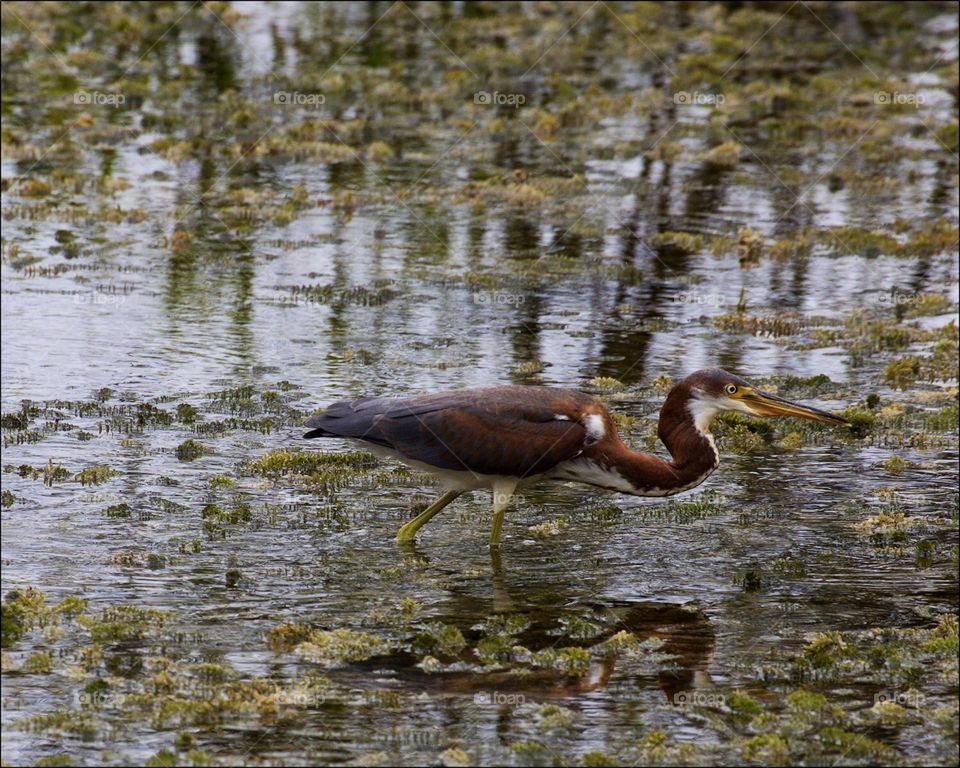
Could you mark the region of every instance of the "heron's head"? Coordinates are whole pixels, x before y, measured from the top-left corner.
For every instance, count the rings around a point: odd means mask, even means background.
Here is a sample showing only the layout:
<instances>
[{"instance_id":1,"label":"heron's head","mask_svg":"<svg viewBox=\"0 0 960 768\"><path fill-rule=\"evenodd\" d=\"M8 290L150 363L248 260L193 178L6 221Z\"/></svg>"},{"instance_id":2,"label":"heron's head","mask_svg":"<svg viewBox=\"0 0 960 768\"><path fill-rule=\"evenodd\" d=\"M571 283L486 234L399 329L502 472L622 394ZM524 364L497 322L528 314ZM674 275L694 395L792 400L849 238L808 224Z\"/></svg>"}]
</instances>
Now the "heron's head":
<instances>
[{"instance_id":1,"label":"heron's head","mask_svg":"<svg viewBox=\"0 0 960 768\"><path fill-rule=\"evenodd\" d=\"M678 394L687 398L687 406L699 428L705 430L714 416L721 411L738 411L758 416L791 416L809 419L837 426L850 425L847 420L828 412L793 402L759 390L740 377L718 368L699 370L686 378L674 388Z\"/></svg>"}]
</instances>

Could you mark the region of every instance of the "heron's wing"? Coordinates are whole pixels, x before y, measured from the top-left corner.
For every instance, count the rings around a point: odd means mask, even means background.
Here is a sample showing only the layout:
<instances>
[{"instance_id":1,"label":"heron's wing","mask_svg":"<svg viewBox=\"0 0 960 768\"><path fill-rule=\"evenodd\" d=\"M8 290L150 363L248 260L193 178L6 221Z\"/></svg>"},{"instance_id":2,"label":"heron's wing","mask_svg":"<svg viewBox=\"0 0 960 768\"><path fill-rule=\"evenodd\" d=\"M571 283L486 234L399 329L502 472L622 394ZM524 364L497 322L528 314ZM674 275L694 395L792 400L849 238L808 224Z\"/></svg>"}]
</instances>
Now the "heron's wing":
<instances>
[{"instance_id":1,"label":"heron's wing","mask_svg":"<svg viewBox=\"0 0 960 768\"><path fill-rule=\"evenodd\" d=\"M308 421L308 426L317 428L307 436L337 435L355 437L392 448L407 458L439 468L473 473L524 477L548 471L559 463L579 455L587 440L587 431L578 418L577 401L584 396L564 390L522 387L501 387L481 390L464 390L407 398L366 398L348 403L338 403Z\"/></svg>"},{"instance_id":2,"label":"heron's wing","mask_svg":"<svg viewBox=\"0 0 960 768\"><path fill-rule=\"evenodd\" d=\"M395 412L378 420L377 425L393 447L406 457L440 468L485 474L525 477L548 471L562 461L573 458L582 451L587 432L579 422L553 419L540 421L482 410L476 407L460 407L427 412L423 414Z\"/></svg>"}]
</instances>

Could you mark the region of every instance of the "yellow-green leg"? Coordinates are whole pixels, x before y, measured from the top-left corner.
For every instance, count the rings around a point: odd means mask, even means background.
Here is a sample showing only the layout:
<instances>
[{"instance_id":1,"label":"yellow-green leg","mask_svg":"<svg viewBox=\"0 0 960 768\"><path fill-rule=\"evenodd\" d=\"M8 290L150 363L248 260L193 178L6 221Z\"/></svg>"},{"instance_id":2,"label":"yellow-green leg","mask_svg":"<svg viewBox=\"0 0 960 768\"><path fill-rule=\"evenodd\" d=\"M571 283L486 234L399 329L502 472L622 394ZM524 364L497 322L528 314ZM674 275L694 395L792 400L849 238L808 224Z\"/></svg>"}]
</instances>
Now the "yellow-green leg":
<instances>
[{"instance_id":1,"label":"yellow-green leg","mask_svg":"<svg viewBox=\"0 0 960 768\"><path fill-rule=\"evenodd\" d=\"M491 533L490 544L490 548L499 548L500 544L500 539L505 512L505 508L498 510L494 510L493 520Z\"/></svg>"},{"instance_id":2,"label":"yellow-green leg","mask_svg":"<svg viewBox=\"0 0 960 768\"><path fill-rule=\"evenodd\" d=\"M494 485L493 492L494 510L490 543L490 547L493 549L499 548L501 534L505 512L513 492L516 488L517 482L513 480L500 482Z\"/></svg>"},{"instance_id":3,"label":"yellow-green leg","mask_svg":"<svg viewBox=\"0 0 960 768\"><path fill-rule=\"evenodd\" d=\"M445 493L437 500L416 517L403 525L399 530L396 539L397 543L413 541L416 535L417 531L443 509L463 493L463 491L457 490L450 490Z\"/></svg>"}]
</instances>

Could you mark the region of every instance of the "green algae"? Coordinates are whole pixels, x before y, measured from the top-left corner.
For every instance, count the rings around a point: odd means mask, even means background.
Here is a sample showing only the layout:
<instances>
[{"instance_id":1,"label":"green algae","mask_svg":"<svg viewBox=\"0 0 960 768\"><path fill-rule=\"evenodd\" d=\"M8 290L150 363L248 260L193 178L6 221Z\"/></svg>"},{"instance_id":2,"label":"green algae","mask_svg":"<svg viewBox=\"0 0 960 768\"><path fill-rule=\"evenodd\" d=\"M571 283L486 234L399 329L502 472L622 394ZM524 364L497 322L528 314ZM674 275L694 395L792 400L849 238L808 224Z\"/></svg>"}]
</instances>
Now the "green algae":
<instances>
[{"instance_id":1,"label":"green algae","mask_svg":"<svg viewBox=\"0 0 960 768\"><path fill-rule=\"evenodd\" d=\"M699 235L683 232L672 232L668 231L658 233L652 236L648 240L649 245L656 250L669 254L676 254L687 255L699 252L703 247L703 240Z\"/></svg>"},{"instance_id":2,"label":"green algae","mask_svg":"<svg viewBox=\"0 0 960 768\"><path fill-rule=\"evenodd\" d=\"M297 645L294 650L309 661L329 666L352 662L362 661L372 657L389 653L391 644L385 639L369 633L343 628L332 630L313 630L308 637Z\"/></svg>"},{"instance_id":3,"label":"green algae","mask_svg":"<svg viewBox=\"0 0 960 768\"><path fill-rule=\"evenodd\" d=\"M245 468L249 473L275 478L294 475L315 476L322 476L326 473L360 471L376 466L376 459L366 452L354 451L330 453L285 449L276 449L249 462Z\"/></svg>"},{"instance_id":4,"label":"green algae","mask_svg":"<svg viewBox=\"0 0 960 768\"><path fill-rule=\"evenodd\" d=\"M336 12L320 9L315 17L299 18L297 32L287 37L282 25L270 31L285 59L278 58L273 67L282 80L296 57L318 73L344 54L344 66L334 66L322 89L330 96L365 106L364 115L349 120L340 113L283 121L277 133L259 141L249 130L276 117L259 105L237 72L201 58L198 63L169 67L176 46L192 46L195 36L221 24L211 14L219 14L228 26L218 30L230 44L231 31L243 34L243 25L228 4L211 3L188 12L183 25L161 39L185 9L112 4L99 7L103 29L121 31L132 43L102 52L87 42L102 40L99 24L85 24L53 5L4 7L5 100L11 87L17 107L13 120L4 120L4 157L15 163L33 163L40 148L50 150L50 161L29 170L29 180L39 180L39 195L4 178L5 220L77 230L75 236L54 238L68 264L10 250L4 243L4 263L43 280L80 274L73 265L80 261L103 259L105 262L124 248L122 230L102 244L103 253L91 256L85 230L88 225L142 223L145 229L161 224L167 256L228 270L241 247L209 247L212 237L189 221L178 221L189 206L180 204L176 224L145 203L143 211L109 198L124 180L105 178L99 180L82 171L87 156L97 162L119 143L124 148L124 127L88 108L62 144L53 143L73 118L54 110L42 116L19 104L31 87L16 84L31 67L64 55L76 76L45 79L51 89L76 88L63 80L109 83L120 68L140 57L137 70L118 87L145 100L140 116L143 131L152 132L140 150L152 163L172 159L186 170L196 164L218 174L235 161L242 161L220 189L204 186L204 219L223 218L232 229L249 234L264 225L281 227L308 211L345 222L383 204L398 205L381 184L366 185L355 174L369 163L390 185L409 171L429 173L420 185L395 184L404 202L431 224L450 215L451 208L433 204L451 191L450 200L466 199L474 214L488 219L523 212L539 216L536 227L572 224L581 212L587 215L557 246L564 249L579 241L583 256L539 259L517 278L535 295L547 289L581 285L594 278L647 288L657 279L656 267L601 263L594 233L614 234L580 197L595 194L608 182L592 170L586 191L581 182L584 160L622 162L644 155L648 164L629 192L643 194L648 172L664 165L665 177L685 178L692 167L709 169L690 185L728 190L749 200L772 187L789 201L818 181L823 168L794 161L811 153L811 147L839 162L820 184L831 193L862 196L868 209L880 202L875 223L865 216L837 228L795 228L795 220L785 219L780 238L760 241L755 236L740 238L737 221L721 236L713 232L714 221L706 221L703 229L682 233L703 242L671 250L669 242L654 244L664 258L700 253L708 246L716 253L740 256L745 265L771 257L783 275L803 276L803 259L822 254L847 258L852 252L871 258L887 255L903 260L956 252L956 228L951 221L937 221L937 189L949 188L954 161L935 143L937 138L956 150L956 117L926 112L918 114L931 124L927 134L909 132L918 127L907 109L878 109L870 95L893 86L873 77L855 57L886 75L888 68L908 72L936 67L935 52L916 42L920 22L932 11L879 5L838 11L865 28L866 37L837 28L856 56L828 33L816 16L834 28L837 21L818 5L782 14L783 8L638 5L597 7L574 27L585 7L562 6L538 8L536 13L469 5L463 15L429 4L413 9L453 50L484 77L523 71L543 54L544 92L517 120L470 103L471 76L402 5L391 10L354 50L347 30L318 36L316 28L338 29ZM752 333L794 356L830 345L848 351L855 382L876 381L884 401L879 407L852 405L847 412L859 420L859 435L831 434L830 443L845 455L864 446L889 444L895 451L914 440L917 450L939 445L929 433L955 431L956 405L922 401L923 384L950 380L949 348L934 352L932 345L941 340L904 321L949 312L939 300L919 298L898 313L891 303L865 328L786 314L786 320L754 301L747 317L720 321L716 328L724 333ZM739 757L772 763L903 760L902 756L858 740L856 731L875 736L877 726L853 719L809 729L807 723L825 712L835 718L820 699L790 695L788 704L781 690L750 691L764 711L745 724L735 709L720 715L714 732L697 721L681 730L658 718L655 729L643 717L631 722L629 744L612 736L586 754L570 734L592 725L577 706L545 708L537 713L545 728L536 732L543 743L517 741L544 762L602 764L609 758L619 763L735 762ZM274 394L280 386L234 386L256 380L238 365L236 378L218 386L231 386L215 397L199 392L147 403L122 400L132 393L106 391L92 402L42 405L43 413L34 413L11 427L4 444L21 445L28 441L43 442L56 432L43 424L64 421L54 412L61 406L67 417L91 416L88 435L142 437L141 450L151 450L160 434L165 446L183 438L159 430L188 426L215 449L228 443L223 437L245 440L300 426L303 416ZM253 759L272 759L278 753L246 751L252 741L277 724L285 690L265 682L230 688L222 673L202 688L195 664L190 671L168 667L166 676L131 700L126 718L109 719L109 712L87 717L65 713L40 724L35 733L83 734L106 742L112 748L122 741L109 730L113 725L151 724L171 731L196 728L195 742L211 745L210 753L229 761L238 742L232 738L255 729L240 748ZM703 124L678 125L661 144L640 137L603 148L580 138L578 127L595 133L595 125L627 117L642 120L666 113L662 88L643 89L643 93L618 93L611 55L657 67L653 52L677 73L671 89L690 88L688 82L709 84L726 98ZM123 491L131 516L98 521L111 527L137 524L141 513L215 509L205 519L224 527L270 525L258 506L236 507L229 491L238 486L254 493L245 465L198 486L191 465L165 470L184 484L170 494L197 494L150 502ZM316 275L304 279L306 292L279 285L280 299L314 304L326 311L353 312L390 303L402 314L404 286L393 287L394 294L381 294L379 286L351 284L349 276ZM773 421L772 431L759 430L754 423L718 423L724 451L749 453L822 444L828 433L814 425L811 429ZM341 468L297 466L252 475L291 482L314 474L324 494L351 484L392 495L419 482L415 475L393 477L372 471L359 478L359 466ZM284 158L309 158L312 165L326 160L331 191L321 200L296 178L270 192L260 180L296 166L283 165ZM931 183L930 220L925 214L907 225L887 224L893 198L910 192L915 183ZM313 564L278 565L277 579L308 579L312 590L335 591L335 573L323 552ZM50 479L48 486L69 492L74 474L64 453L49 468L33 457L23 478ZM427 77L415 66L387 64L403 39L447 71L442 83ZM369 368L395 362L367 342L347 343L332 360ZM411 261L430 259L429 268L409 275L429 275L430 286L460 279L436 255L436 243L405 256ZM431 170L434 157L423 147L447 145L473 181L442 182L443 165ZM516 666L513 647L522 631L491 634L490 659ZM218 607L207 601L202 572L209 568L217 588L223 590L223 559L215 567L198 557L192 584L206 610ZM191 761L192 744L149 744L155 764ZM862 402L866 393L851 388L817 391L814 382L802 396L832 399L842 405ZM336 743L337 759L352 759L360 751L354 732L324 734L323 743ZM499 259L475 266L477 278L495 287L511 283ZM701 507L670 507L678 521L719 514L730 506L714 500ZM269 259L271 248L293 249L297 244L283 232L257 240L257 258ZM929 755L929 743L906 731L878 736L914 749L912 757ZM956 722L951 706L936 706L942 725L931 725L948 743ZM513 738L515 725L521 739L527 714L503 714L499 734ZM710 743L709 733L721 732L724 746L682 744L694 727ZM736 161L723 162L731 131L744 139ZM306 512L279 517L295 534L306 529ZM599 378L622 379L627 388L633 387L625 366L609 366ZM459 747L443 752L444 760L479 762L472 746L469 755ZM448 727L452 737L473 738L468 716ZM344 242L342 230L320 233L307 245ZM604 330L605 334L621 334L627 322L640 326L639 311ZM402 580L440 578L421 572L429 566L400 570ZM955 82L955 67L931 70L948 89ZM655 223L668 228L702 226L673 216ZM824 691L826 702L849 705L851 693ZM213 294L221 284L219 274L205 272L201 281ZM883 368L890 363L894 374L884 384L899 391L891 401L883 387ZM578 65L589 57L607 76L600 79ZM671 329L669 322L644 320L648 334ZM64 205L72 188L90 199L87 204ZM613 522L623 518L619 509L601 508L598 517ZM457 147L458 131L468 131L479 117L475 135ZM357 315L330 319L339 334ZM224 126L215 140L202 135L212 123ZM571 179L556 179L560 164L571 163ZM361 393L373 371L348 385ZM921 157L939 169L934 175L920 170ZM536 363L518 373L536 377L543 365ZM317 722L287 714L292 722L315 728ZM362 759L378 754L389 763L390 754L364 748ZM114 500L89 502L94 515ZM214 82L228 88L216 97L207 96ZM429 108L437 120L410 120ZM197 100L205 110L200 121L189 105ZM156 539L138 541L141 551L156 548ZM31 505L36 494L11 486ZM396 721L387 718L362 721L375 727ZM29 30L42 30L46 53ZM889 708L881 709L883 719L903 717ZM63 614L56 619L56 627L73 628ZM508 161L486 157L507 148ZM392 227L387 226L386 248L394 247ZM772 177L759 181L768 165L782 183ZM256 453L277 443L253 442ZM125 478L128 465L110 460ZM925 642L950 644L949 634ZM726 174L716 186L707 173ZM854 636L840 636L849 645L858 646ZM932 144L932 149L917 149L918 140ZM481 641L466 641L479 654ZM291 753L291 740L276 748ZM761 575L768 578L776 566L770 564ZM638 418L637 432L651 425ZM757 44L744 54L744 40ZM757 33L778 26L760 40ZM526 167L493 167L502 162ZM429 757L440 761L439 747Z\"/></svg>"},{"instance_id":5,"label":"green algae","mask_svg":"<svg viewBox=\"0 0 960 768\"><path fill-rule=\"evenodd\" d=\"M307 641L314 630L309 626L293 623L285 623L271 629L267 635L268 646L276 653L281 653L290 651L303 642Z\"/></svg>"},{"instance_id":6,"label":"green algae","mask_svg":"<svg viewBox=\"0 0 960 768\"><path fill-rule=\"evenodd\" d=\"M36 652L27 657L23 666L24 671L31 674L48 674L53 671L54 663L53 659L49 653L40 651L42 652Z\"/></svg>"},{"instance_id":7,"label":"green algae","mask_svg":"<svg viewBox=\"0 0 960 768\"><path fill-rule=\"evenodd\" d=\"M617 379L612 377L595 377L588 382L591 388L603 392L616 392L624 389L626 385Z\"/></svg>"},{"instance_id":8,"label":"green algae","mask_svg":"<svg viewBox=\"0 0 960 768\"><path fill-rule=\"evenodd\" d=\"M11 646L20 639L23 633L23 625L21 622L21 615L16 606L9 604L6 601L2 603L2 632L2 647L5 648Z\"/></svg>"},{"instance_id":9,"label":"green algae","mask_svg":"<svg viewBox=\"0 0 960 768\"><path fill-rule=\"evenodd\" d=\"M576 646L556 649L552 648L543 649L530 654L520 651L519 658L537 668L544 668L554 670L562 674L570 676L583 676L589 671L591 656L589 650Z\"/></svg>"},{"instance_id":10,"label":"green algae","mask_svg":"<svg viewBox=\"0 0 960 768\"><path fill-rule=\"evenodd\" d=\"M592 751L584 754L582 758L582 765L588 768L603 768L610 767L614 768L621 764L618 759L603 752L599 751Z\"/></svg>"},{"instance_id":11,"label":"green algae","mask_svg":"<svg viewBox=\"0 0 960 768\"><path fill-rule=\"evenodd\" d=\"M95 717L89 713L64 710L50 712L34 715L19 721L16 726L21 730L32 733L57 734L74 734L87 738L92 738L98 733L98 727Z\"/></svg>"},{"instance_id":12,"label":"green algae","mask_svg":"<svg viewBox=\"0 0 960 768\"><path fill-rule=\"evenodd\" d=\"M192 439L189 439L178 445L175 452L179 461L191 461L203 456L209 450L201 442Z\"/></svg>"},{"instance_id":13,"label":"green algae","mask_svg":"<svg viewBox=\"0 0 960 768\"><path fill-rule=\"evenodd\" d=\"M718 331L733 331L760 336L780 337L797 335L803 327L803 320L796 315L752 316L737 314L723 314L714 316L713 322Z\"/></svg>"},{"instance_id":14,"label":"green algae","mask_svg":"<svg viewBox=\"0 0 960 768\"><path fill-rule=\"evenodd\" d=\"M177 406L176 413L177 420L188 425L193 425L201 416L200 411L192 405L186 403L182 403Z\"/></svg>"},{"instance_id":15,"label":"green algae","mask_svg":"<svg viewBox=\"0 0 960 768\"><path fill-rule=\"evenodd\" d=\"M47 602L44 593L32 587L21 590L10 590L3 600L4 636L4 647L16 641L23 633L36 628L56 627L64 620L71 621L86 610L87 602L83 599L75 596L64 598L60 603L52 605Z\"/></svg>"},{"instance_id":16,"label":"green algae","mask_svg":"<svg viewBox=\"0 0 960 768\"><path fill-rule=\"evenodd\" d=\"M621 630L600 643L591 647L593 651L603 657L618 656L624 654L634 654L643 652L644 646L633 633L626 630ZM645 645L648 650L651 646L648 641Z\"/></svg>"},{"instance_id":17,"label":"green algae","mask_svg":"<svg viewBox=\"0 0 960 768\"><path fill-rule=\"evenodd\" d=\"M93 616L81 614L76 620L89 632L92 641L98 643L113 643L134 640L140 640L160 632L168 625L174 616L173 612L156 609L150 609L129 605L119 605L102 609L99 613Z\"/></svg>"},{"instance_id":18,"label":"green algae","mask_svg":"<svg viewBox=\"0 0 960 768\"><path fill-rule=\"evenodd\" d=\"M462 633L457 627L440 623L428 623L422 627L420 634L413 640L412 647L418 654L436 657L458 657L468 645Z\"/></svg>"},{"instance_id":19,"label":"green algae","mask_svg":"<svg viewBox=\"0 0 960 768\"><path fill-rule=\"evenodd\" d=\"M201 511L201 518L204 522L205 530L219 530L219 525L238 525L250 522L254 516L249 506L241 501L237 501L232 507L224 508L216 504L206 504Z\"/></svg>"},{"instance_id":20,"label":"green algae","mask_svg":"<svg viewBox=\"0 0 960 768\"><path fill-rule=\"evenodd\" d=\"M237 481L227 475L215 475L208 478L207 482L210 487L216 489L223 489L227 490L235 488L237 484Z\"/></svg>"},{"instance_id":21,"label":"green algae","mask_svg":"<svg viewBox=\"0 0 960 768\"><path fill-rule=\"evenodd\" d=\"M132 512L130 505L124 502L108 506L101 511L104 516L112 518L127 518L131 516Z\"/></svg>"},{"instance_id":22,"label":"green algae","mask_svg":"<svg viewBox=\"0 0 960 768\"><path fill-rule=\"evenodd\" d=\"M748 722L754 719L762 712L762 708L754 699L744 692L735 691L725 698L725 704L731 711L735 720L739 722Z\"/></svg>"},{"instance_id":23,"label":"green algae","mask_svg":"<svg viewBox=\"0 0 960 768\"><path fill-rule=\"evenodd\" d=\"M741 747L741 753L744 759L761 763L767 765L781 766L789 764L789 755L788 744L785 738L778 734L761 734L745 739Z\"/></svg>"},{"instance_id":24,"label":"green algae","mask_svg":"<svg viewBox=\"0 0 960 768\"><path fill-rule=\"evenodd\" d=\"M240 585L244 575L240 569L230 568L225 571L224 578L225 585L229 588L234 588Z\"/></svg>"}]
</instances>

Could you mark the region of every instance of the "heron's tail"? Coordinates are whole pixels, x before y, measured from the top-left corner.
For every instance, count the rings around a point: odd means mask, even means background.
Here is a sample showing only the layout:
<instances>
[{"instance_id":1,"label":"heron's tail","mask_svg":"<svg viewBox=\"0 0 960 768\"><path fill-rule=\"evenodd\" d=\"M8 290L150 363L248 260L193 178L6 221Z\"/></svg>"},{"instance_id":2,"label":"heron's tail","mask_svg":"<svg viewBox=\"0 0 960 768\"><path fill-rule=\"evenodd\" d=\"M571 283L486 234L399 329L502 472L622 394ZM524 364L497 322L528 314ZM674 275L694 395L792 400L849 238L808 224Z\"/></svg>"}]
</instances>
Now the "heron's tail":
<instances>
[{"instance_id":1,"label":"heron's tail","mask_svg":"<svg viewBox=\"0 0 960 768\"><path fill-rule=\"evenodd\" d=\"M391 404L392 398L374 397L365 397L350 401L342 401L331 404L325 410L310 417L304 424L311 430L304 434L303 438L340 437L357 438L381 444L388 445L383 436L375 426L376 419L387 405Z\"/></svg>"}]
</instances>

